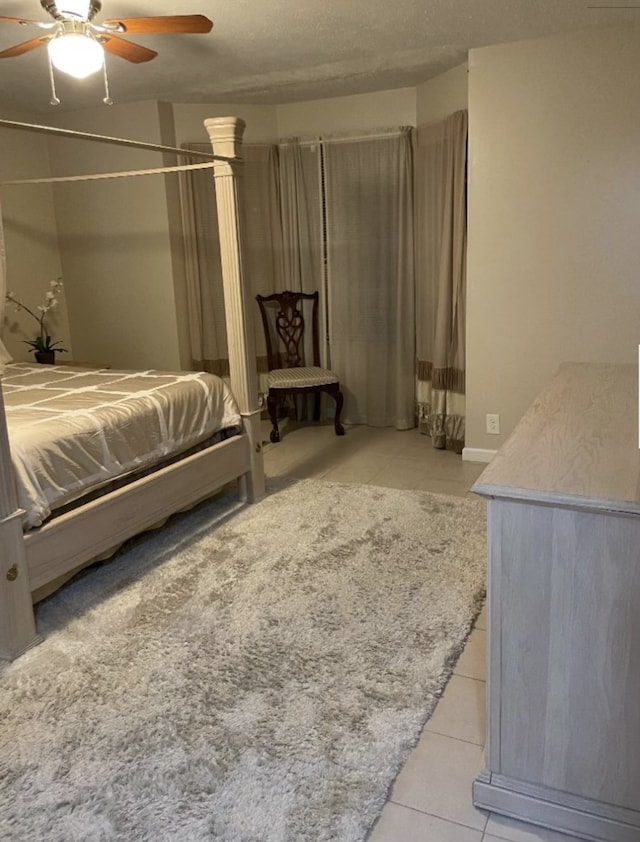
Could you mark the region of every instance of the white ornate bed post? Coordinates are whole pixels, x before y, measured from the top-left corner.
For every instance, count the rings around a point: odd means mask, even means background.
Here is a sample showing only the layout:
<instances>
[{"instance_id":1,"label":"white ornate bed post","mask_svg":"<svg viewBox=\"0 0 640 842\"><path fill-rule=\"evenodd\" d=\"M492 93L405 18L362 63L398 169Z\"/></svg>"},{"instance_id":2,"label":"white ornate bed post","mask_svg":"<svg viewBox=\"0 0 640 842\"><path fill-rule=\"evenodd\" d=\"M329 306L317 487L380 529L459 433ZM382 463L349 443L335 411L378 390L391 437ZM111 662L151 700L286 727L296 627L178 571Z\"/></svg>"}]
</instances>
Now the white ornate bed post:
<instances>
[{"instance_id":1,"label":"white ornate bed post","mask_svg":"<svg viewBox=\"0 0 640 842\"><path fill-rule=\"evenodd\" d=\"M234 160L216 160L214 168L216 197L230 369L231 387L239 406L249 443L251 464L250 472L243 479L241 493L247 501L256 501L265 495L265 488L259 399L258 395L256 363L252 326L251 305L243 265L242 251L243 229L239 206L238 178L241 170L240 153L245 123L240 117L208 118L204 123L209 135L214 154Z\"/></svg>"},{"instance_id":2,"label":"white ornate bed post","mask_svg":"<svg viewBox=\"0 0 640 842\"><path fill-rule=\"evenodd\" d=\"M3 397L0 389L0 659L11 660L15 658L39 640L36 630L22 531L21 512L18 508L13 480L13 471L7 433Z\"/></svg>"}]
</instances>

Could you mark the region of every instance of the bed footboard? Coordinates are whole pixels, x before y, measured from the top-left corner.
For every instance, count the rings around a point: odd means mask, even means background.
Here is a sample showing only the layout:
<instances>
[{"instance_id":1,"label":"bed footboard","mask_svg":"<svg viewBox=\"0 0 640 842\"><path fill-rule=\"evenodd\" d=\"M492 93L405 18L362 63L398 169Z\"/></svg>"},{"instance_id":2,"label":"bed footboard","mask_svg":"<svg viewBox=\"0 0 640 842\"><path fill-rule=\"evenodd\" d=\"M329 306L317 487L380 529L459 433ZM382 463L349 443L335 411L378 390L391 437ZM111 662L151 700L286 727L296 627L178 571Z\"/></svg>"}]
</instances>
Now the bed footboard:
<instances>
[{"instance_id":1,"label":"bed footboard","mask_svg":"<svg viewBox=\"0 0 640 842\"><path fill-rule=\"evenodd\" d=\"M39 641L36 631L22 529L22 514L17 505L2 394L0 389L0 595L0 659L12 660Z\"/></svg>"},{"instance_id":2,"label":"bed footboard","mask_svg":"<svg viewBox=\"0 0 640 842\"><path fill-rule=\"evenodd\" d=\"M25 557L20 512L16 513L0 522L0 544L3 554L0 578L0 659L12 660L40 641L36 629L27 568Z\"/></svg>"},{"instance_id":3,"label":"bed footboard","mask_svg":"<svg viewBox=\"0 0 640 842\"><path fill-rule=\"evenodd\" d=\"M34 591L92 559L118 546L123 542L171 515L209 496L229 482L246 474L250 466L248 437L242 435L233 437L196 453L60 516L24 536L30 588Z\"/></svg>"},{"instance_id":4,"label":"bed footboard","mask_svg":"<svg viewBox=\"0 0 640 842\"><path fill-rule=\"evenodd\" d=\"M13 512L0 520L0 545L2 552L0 579L0 659L13 660L41 640L36 630L32 601L32 592L61 577L173 514L204 499L235 479L246 486L251 466L250 441L248 435L238 435L198 452L71 511L24 535L22 531L21 511L14 506ZM3 493L9 502L15 493L11 484L4 482ZM4 415L0 412L0 439L3 429Z\"/></svg>"}]
</instances>

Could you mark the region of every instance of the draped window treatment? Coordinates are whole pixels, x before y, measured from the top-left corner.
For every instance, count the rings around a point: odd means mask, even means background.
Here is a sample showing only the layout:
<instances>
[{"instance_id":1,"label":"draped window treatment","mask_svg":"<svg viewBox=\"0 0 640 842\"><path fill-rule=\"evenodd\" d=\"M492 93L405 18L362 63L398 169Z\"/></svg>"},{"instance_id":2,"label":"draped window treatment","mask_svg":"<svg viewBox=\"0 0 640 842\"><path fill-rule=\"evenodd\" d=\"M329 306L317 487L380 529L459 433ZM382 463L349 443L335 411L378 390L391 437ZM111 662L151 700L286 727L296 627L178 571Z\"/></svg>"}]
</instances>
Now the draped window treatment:
<instances>
[{"instance_id":1,"label":"draped window treatment","mask_svg":"<svg viewBox=\"0 0 640 842\"><path fill-rule=\"evenodd\" d=\"M279 145L279 175L283 248L283 272L282 289L312 293L316 291L320 292L320 351L321 365L328 367L328 354L324 327L326 319L324 287L324 255L322 217L322 194L320 160L320 148L317 143L301 142L296 137ZM312 330L305 330L305 360L311 364L313 357ZM311 325L311 308L307 301L301 303L306 324Z\"/></svg>"},{"instance_id":2,"label":"draped window treatment","mask_svg":"<svg viewBox=\"0 0 640 842\"><path fill-rule=\"evenodd\" d=\"M322 206L320 172L320 146L314 143L302 143L295 138L279 145L279 175L283 245L284 288L296 291L313 292L322 288L323 276Z\"/></svg>"},{"instance_id":3,"label":"draped window treatment","mask_svg":"<svg viewBox=\"0 0 640 842\"><path fill-rule=\"evenodd\" d=\"M345 395L344 422L410 429L417 424L436 447L461 451L464 444L466 269L466 167L467 111L463 111L438 124L355 138L290 139L280 145L246 145L244 175L245 269L249 275L252 296L288 289L321 293L321 364L336 371ZM225 376L228 366L215 199L209 172L194 171L181 179L193 366ZM259 372L266 372L265 342L256 304L254 326ZM208 151L208 144L191 144L188 148ZM266 391L266 380L261 377L261 391Z\"/></svg>"},{"instance_id":4,"label":"draped window treatment","mask_svg":"<svg viewBox=\"0 0 640 842\"><path fill-rule=\"evenodd\" d=\"M325 185L329 328L332 370L339 376L345 399L344 422L409 429L415 426L415 334L413 244L412 156L410 129L402 129L399 133L354 140L347 139L323 141Z\"/></svg>"},{"instance_id":5,"label":"draped window treatment","mask_svg":"<svg viewBox=\"0 0 640 842\"><path fill-rule=\"evenodd\" d=\"M184 231L188 310L192 366L222 376L228 375L229 368L215 195L211 188L211 171L190 171L181 177L183 227ZM244 229L251 234L244 239L244 267L250 282L252 296L283 289L283 256L278 174L278 149L272 145L245 145L243 149L244 166L239 184L243 194ZM266 372L266 351L263 331L256 304L253 321L258 372ZM210 144L186 144L189 149L210 152Z\"/></svg>"},{"instance_id":6,"label":"draped window treatment","mask_svg":"<svg viewBox=\"0 0 640 842\"><path fill-rule=\"evenodd\" d=\"M467 111L459 111L441 123L418 128L414 137L416 264L416 325L418 426L421 432L431 437L433 446L463 452L465 430L465 342L466 290L466 199Z\"/></svg>"}]
</instances>

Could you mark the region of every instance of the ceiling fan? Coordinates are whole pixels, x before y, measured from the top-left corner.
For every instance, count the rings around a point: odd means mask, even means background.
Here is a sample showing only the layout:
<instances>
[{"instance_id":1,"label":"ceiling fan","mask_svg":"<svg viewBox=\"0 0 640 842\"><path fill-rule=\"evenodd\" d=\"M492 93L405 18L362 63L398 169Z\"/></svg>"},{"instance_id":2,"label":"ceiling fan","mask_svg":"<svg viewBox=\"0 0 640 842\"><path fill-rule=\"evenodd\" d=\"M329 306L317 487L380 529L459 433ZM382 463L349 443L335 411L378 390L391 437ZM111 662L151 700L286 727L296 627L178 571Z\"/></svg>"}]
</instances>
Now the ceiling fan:
<instances>
[{"instance_id":1,"label":"ceiling fan","mask_svg":"<svg viewBox=\"0 0 640 842\"><path fill-rule=\"evenodd\" d=\"M105 83L105 103L112 104L109 94L104 51L134 63L140 63L150 61L157 56L157 52L139 44L129 41L122 37L131 34L175 34L208 33L214 24L204 15L175 15L110 19L97 23L93 21L103 6L99 0L41 0L41 5L53 20L46 21L0 16L0 21L38 27L46 32L38 36L0 51L0 59L16 57L47 44L52 90L52 104L59 104L55 89L53 67L76 78L84 78L103 68Z\"/></svg>"}]
</instances>

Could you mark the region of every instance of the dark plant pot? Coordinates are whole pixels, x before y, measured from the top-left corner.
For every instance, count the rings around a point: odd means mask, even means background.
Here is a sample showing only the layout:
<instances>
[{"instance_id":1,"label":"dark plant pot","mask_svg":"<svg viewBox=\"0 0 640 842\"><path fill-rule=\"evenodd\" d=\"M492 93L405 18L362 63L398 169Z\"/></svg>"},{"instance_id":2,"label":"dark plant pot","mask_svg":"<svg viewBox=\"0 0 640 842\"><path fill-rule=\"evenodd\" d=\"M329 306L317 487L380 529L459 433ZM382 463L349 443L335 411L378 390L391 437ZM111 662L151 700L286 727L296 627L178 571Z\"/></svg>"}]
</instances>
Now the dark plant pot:
<instances>
[{"instance_id":1,"label":"dark plant pot","mask_svg":"<svg viewBox=\"0 0 640 842\"><path fill-rule=\"evenodd\" d=\"M45 351L35 352L35 358L38 363L43 364L55 364L55 353L54 349L49 351Z\"/></svg>"}]
</instances>

